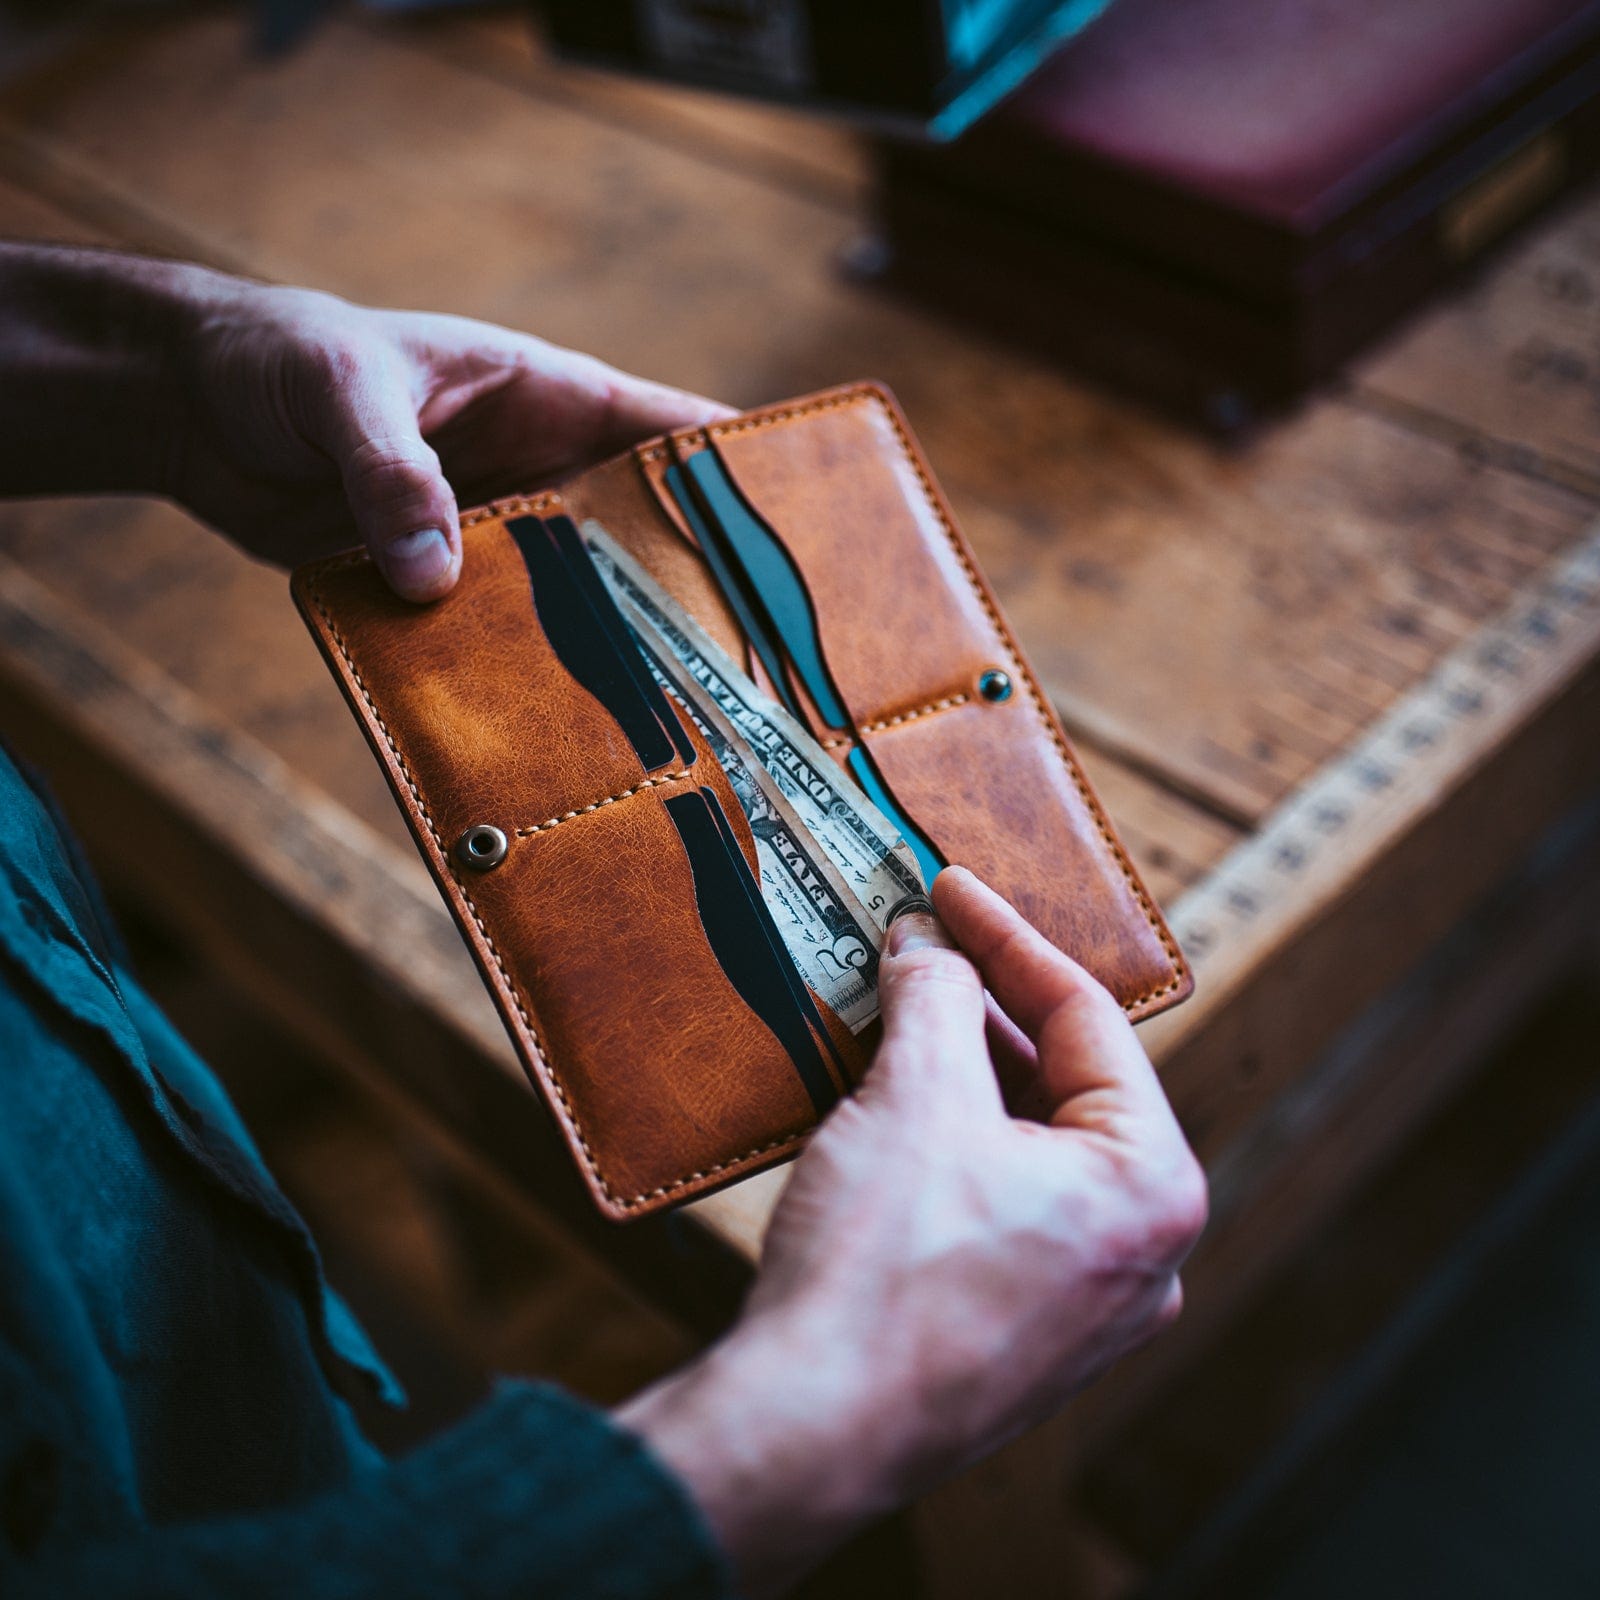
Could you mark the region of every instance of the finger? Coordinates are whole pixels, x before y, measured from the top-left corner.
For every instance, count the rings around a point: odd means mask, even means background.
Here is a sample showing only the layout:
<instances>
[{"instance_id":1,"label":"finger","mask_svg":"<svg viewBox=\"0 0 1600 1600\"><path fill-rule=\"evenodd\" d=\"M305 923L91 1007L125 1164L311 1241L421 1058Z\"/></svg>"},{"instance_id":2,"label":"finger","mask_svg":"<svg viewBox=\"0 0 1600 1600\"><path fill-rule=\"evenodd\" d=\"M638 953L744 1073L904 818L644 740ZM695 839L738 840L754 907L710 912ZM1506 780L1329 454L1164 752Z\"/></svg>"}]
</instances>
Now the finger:
<instances>
[{"instance_id":1,"label":"finger","mask_svg":"<svg viewBox=\"0 0 1600 1600\"><path fill-rule=\"evenodd\" d=\"M1050 1108L1048 1119L1059 1121L1074 1100L1094 1092L1109 1099L1103 1109L1171 1118L1165 1096L1125 1014L1100 984L1035 930L1005 900L964 868L950 867L936 878L932 894L941 918L977 968L998 1004L1036 1044L1039 1091Z\"/></svg>"},{"instance_id":2,"label":"finger","mask_svg":"<svg viewBox=\"0 0 1600 1600\"><path fill-rule=\"evenodd\" d=\"M405 599L421 602L440 598L453 586L460 572L461 548L456 500L433 449L425 442L419 427L417 398L410 392L406 369L396 362L377 359L348 363L329 398L328 445L337 461L353 520L379 571L392 588Z\"/></svg>"},{"instance_id":3,"label":"finger","mask_svg":"<svg viewBox=\"0 0 1600 1600\"><path fill-rule=\"evenodd\" d=\"M986 1039L1004 1104L1012 1116L1033 1120L1044 1120L1054 1108L1042 1104L1038 1092L1038 1061L1034 1045L991 995L986 994Z\"/></svg>"},{"instance_id":4,"label":"finger","mask_svg":"<svg viewBox=\"0 0 1600 1600\"><path fill-rule=\"evenodd\" d=\"M914 911L892 922L879 968L879 1000L884 1034L872 1072L883 1093L902 1094L953 1093L972 1109L1000 1110L1000 1097L985 1039L985 995L973 965L954 946L933 915Z\"/></svg>"},{"instance_id":5,"label":"finger","mask_svg":"<svg viewBox=\"0 0 1600 1600\"><path fill-rule=\"evenodd\" d=\"M1157 1331L1165 1330L1178 1320L1182 1313L1184 1305L1184 1294L1180 1278L1175 1273L1169 1283L1156 1314L1155 1323Z\"/></svg>"},{"instance_id":6,"label":"finger","mask_svg":"<svg viewBox=\"0 0 1600 1600\"><path fill-rule=\"evenodd\" d=\"M1043 1024L1061 998L1066 980L1063 968L1080 969L1043 937L1003 898L968 869L955 865L938 874L932 892L938 912L953 936L978 967L1004 1011L1028 1037L1036 1040Z\"/></svg>"},{"instance_id":7,"label":"finger","mask_svg":"<svg viewBox=\"0 0 1600 1600\"><path fill-rule=\"evenodd\" d=\"M695 393L660 384L609 368L612 430L626 443L658 433L694 427L703 427L737 414L734 408Z\"/></svg>"}]
</instances>

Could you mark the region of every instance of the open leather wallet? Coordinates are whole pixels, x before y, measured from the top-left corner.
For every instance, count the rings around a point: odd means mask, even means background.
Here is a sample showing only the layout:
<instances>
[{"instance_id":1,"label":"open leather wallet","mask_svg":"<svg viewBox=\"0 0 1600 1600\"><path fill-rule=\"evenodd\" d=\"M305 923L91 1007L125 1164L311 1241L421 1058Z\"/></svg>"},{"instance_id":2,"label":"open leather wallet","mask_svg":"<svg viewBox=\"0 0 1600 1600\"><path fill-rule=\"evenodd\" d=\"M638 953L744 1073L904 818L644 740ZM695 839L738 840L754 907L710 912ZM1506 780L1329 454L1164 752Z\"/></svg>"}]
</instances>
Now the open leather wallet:
<instances>
[{"instance_id":1,"label":"open leather wallet","mask_svg":"<svg viewBox=\"0 0 1600 1600\"><path fill-rule=\"evenodd\" d=\"M473 953L530 1077L556 1120L600 1209L619 1220L662 1209L786 1158L865 1069L875 1029L853 1032L825 986L783 950L757 887L757 839L715 738L635 638L586 548L590 529L677 606L827 753L808 781L825 806L841 770L905 839L925 876L949 861L969 866L1107 986L1136 1021L1183 999L1193 986L1186 962L1108 822L890 394L858 383L646 443L564 485L464 513L462 579L445 600L420 608L394 597L363 552L303 566L293 577L294 597L381 762L418 844Z\"/></svg>"}]
</instances>

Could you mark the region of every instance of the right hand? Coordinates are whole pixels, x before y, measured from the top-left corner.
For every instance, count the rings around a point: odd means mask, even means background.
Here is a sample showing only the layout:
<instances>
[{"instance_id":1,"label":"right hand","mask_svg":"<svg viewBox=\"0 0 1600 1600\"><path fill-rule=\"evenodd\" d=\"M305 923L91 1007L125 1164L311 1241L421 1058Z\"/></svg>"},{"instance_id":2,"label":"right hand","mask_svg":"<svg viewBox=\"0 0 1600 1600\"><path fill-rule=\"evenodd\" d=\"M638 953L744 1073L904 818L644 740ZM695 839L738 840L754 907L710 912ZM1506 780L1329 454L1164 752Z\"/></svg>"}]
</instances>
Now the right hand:
<instances>
[{"instance_id":1,"label":"right hand","mask_svg":"<svg viewBox=\"0 0 1600 1600\"><path fill-rule=\"evenodd\" d=\"M1076 1390L1179 1313L1179 1269L1205 1223L1206 1183L1127 1019L1110 995L970 873L953 867L933 887L938 917L904 918L893 927L881 974L884 1041L860 1091L831 1114L800 1161L774 1215L745 1317L721 1347L622 1413L688 1481L751 1588L773 1590L857 1522L905 1501L1050 1415ZM1025 1102L1038 1121L1010 1114L1001 1081L1016 1105Z\"/></svg>"}]
</instances>

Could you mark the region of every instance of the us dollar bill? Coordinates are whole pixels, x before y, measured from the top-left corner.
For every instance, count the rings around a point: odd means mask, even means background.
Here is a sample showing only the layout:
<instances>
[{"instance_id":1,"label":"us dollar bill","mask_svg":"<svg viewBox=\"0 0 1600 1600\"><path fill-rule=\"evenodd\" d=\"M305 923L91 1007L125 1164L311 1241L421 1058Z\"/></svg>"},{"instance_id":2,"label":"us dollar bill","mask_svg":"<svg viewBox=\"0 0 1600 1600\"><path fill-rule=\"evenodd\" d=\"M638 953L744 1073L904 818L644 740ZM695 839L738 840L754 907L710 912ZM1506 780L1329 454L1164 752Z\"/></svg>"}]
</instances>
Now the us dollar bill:
<instances>
[{"instance_id":1,"label":"us dollar bill","mask_svg":"<svg viewBox=\"0 0 1600 1600\"><path fill-rule=\"evenodd\" d=\"M634 629L678 663L689 682L731 726L737 742L769 776L805 827L829 854L875 925L882 930L905 901L927 895L916 859L895 828L821 748L813 737L789 712L766 695L690 615L629 556L597 521L588 519L581 529L597 566Z\"/></svg>"},{"instance_id":2,"label":"us dollar bill","mask_svg":"<svg viewBox=\"0 0 1600 1600\"><path fill-rule=\"evenodd\" d=\"M755 838L759 891L803 980L857 1033L878 1014L877 981L882 934L821 847L759 764L745 758L731 726L707 696L661 655L659 647L640 632L641 652L653 676L689 713L724 770Z\"/></svg>"}]
</instances>

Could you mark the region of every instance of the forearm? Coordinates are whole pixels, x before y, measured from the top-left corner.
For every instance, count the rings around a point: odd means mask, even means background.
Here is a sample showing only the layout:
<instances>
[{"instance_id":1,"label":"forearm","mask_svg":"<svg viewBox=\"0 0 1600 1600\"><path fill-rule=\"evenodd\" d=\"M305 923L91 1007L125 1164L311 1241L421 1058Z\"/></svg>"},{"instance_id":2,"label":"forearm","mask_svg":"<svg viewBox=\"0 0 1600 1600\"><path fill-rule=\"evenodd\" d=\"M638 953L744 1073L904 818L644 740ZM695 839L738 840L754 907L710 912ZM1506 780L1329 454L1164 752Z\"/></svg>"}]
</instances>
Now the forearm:
<instances>
[{"instance_id":1,"label":"forearm","mask_svg":"<svg viewBox=\"0 0 1600 1600\"><path fill-rule=\"evenodd\" d=\"M236 288L235 281L201 268L92 250L0 242L0 494L125 491L165 493L173 485L184 422L182 351L204 310Z\"/></svg>"},{"instance_id":2,"label":"forearm","mask_svg":"<svg viewBox=\"0 0 1600 1600\"><path fill-rule=\"evenodd\" d=\"M577 1402L553 1390L519 1384L506 1386L479 1411L417 1452L312 1500L233 1517L153 1527L123 1539L36 1552L28 1562L8 1563L9 1551L0 1550L0 1592L24 1600L90 1593L106 1600L274 1600L289 1593L306 1600L384 1595L451 1596L453 1600L526 1600L539 1596L620 1600L719 1600L728 1594L725 1571L679 1487L632 1438Z\"/></svg>"},{"instance_id":3,"label":"forearm","mask_svg":"<svg viewBox=\"0 0 1600 1600\"><path fill-rule=\"evenodd\" d=\"M740 1592L757 1600L783 1593L820 1559L867 1522L892 1510L920 1485L904 1444L904 1418L885 1405L853 1338L826 1320L782 1314L746 1319L718 1346L621 1407L616 1420L641 1436L687 1488L738 1576Z\"/></svg>"}]
</instances>

